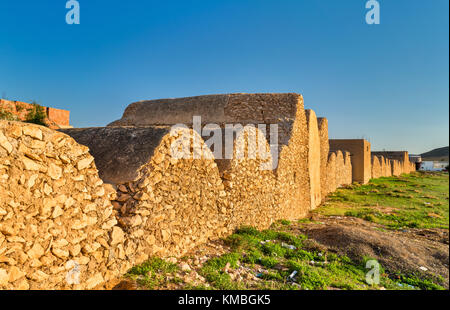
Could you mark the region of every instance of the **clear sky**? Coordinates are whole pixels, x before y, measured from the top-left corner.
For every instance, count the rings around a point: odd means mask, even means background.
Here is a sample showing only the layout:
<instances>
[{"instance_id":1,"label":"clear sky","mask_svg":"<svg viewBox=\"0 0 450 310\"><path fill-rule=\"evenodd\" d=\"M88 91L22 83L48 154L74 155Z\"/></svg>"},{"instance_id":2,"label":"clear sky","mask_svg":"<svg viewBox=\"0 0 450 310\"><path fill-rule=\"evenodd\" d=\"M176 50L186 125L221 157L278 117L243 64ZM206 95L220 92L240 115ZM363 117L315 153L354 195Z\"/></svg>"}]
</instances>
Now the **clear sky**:
<instances>
[{"instance_id":1,"label":"clear sky","mask_svg":"<svg viewBox=\"0 0 450 310\"><path fill-rule=\"evenodd\" d=\"M0 0L0 95L12 100L36 101L43 105L71 110L71 124L77 127L102 126L120 118L126 105L139 100L234 92L295 92L303 94L306 108L315 109L316 115L328 117L330 138L366 138L371 142L373 150L408 150L414 154L449 145L449 0L380 0L381 25L365 24L366 0L206 0L154 1L148 0L110 1L102 0L79 0L81 8L81 25L69 25L65 23L66 0Z\"/></svg>"}]
</instances>

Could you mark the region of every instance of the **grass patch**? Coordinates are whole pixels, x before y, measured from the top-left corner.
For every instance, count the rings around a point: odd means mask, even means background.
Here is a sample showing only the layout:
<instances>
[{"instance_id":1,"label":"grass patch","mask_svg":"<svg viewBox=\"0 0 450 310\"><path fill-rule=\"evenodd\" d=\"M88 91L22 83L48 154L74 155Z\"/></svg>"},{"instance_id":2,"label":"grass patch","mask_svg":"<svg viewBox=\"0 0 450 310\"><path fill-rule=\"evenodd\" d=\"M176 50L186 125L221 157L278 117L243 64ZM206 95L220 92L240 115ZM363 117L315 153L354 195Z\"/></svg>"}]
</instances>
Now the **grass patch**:
<instances>
[{"instance_id":1,"label":"grass patch","mask_svg":"<svg viewBox=\"0 0 450 310\"><path fill-rule=\"evenodd\" d=\"M26 122L44 126L47 126L46 119L46 113L44 107L43 107L38 104L34 102L32 104L32 108L29 109L26 118Z\"/></svg>"},{"instance_id":2,"label":"grass patch","mask_svg":"<svg viewBox=\"0 0 450 310\"><path fill-rule=\"evenodd\" d=\"M307 289L311 290L336 288L345 289L376 289L383 285L387 288L398 289L396 282L384 274L380 285L371 286L366 283L365 276L368 271L365 267L365 262L355 262L347 257L328 252L323 252L307 249L304 244L307 239L305 235L296 235L282 231L271 229L259 231L251 227L243 227L227 238L226 241L233 251L232 262L227 255L218 259L213 259L207 268L215 266L214 271L208 270L214 274L213 278L207 278L212 287L219 289L226 287L233 287L229 282L229 277L224 281L221 269L224 263L218 264L222 260L235 263L235 259L239 258L240 264L246 265L258 270L262 269L265 271L256 275L261 279L257 289ZM297 272L293 278L288 278L293 272ZM237 287L243 287L244 283Z\"/></svg>"},{"instance_id":3,"label":"grass patch","mask_svg":"<svg viewBox=\"0 0 450 310\"><path fill-rule=\"evenodd\" d=\"M147 261L140 265L131 268L125 276L134 280L139 284L149 289L154 289L166 282L167 282L168 275L173 275L180 269L177 265L166 261L160 258L152 257ZM175 278L171 281L176 281L179 280Z\"/></svg>"},{"instance_id":4,"label":"grass patch","mask_svg":"<svg viewBox=\"0 0 450 310\"><path fill-rule=\"evenodd\" d=\"M301 226L313 222L307 219L294 222L279 220L269 229L260 231L252 227L242 227L223 241L230 247L230 252L208 260L197 271L205 280L208 285L196 285L186 284L183 289L209 289L232 290L240 289L283 290L303 289L307 290L330 289L361 290L361 289L424 290L444 289L445 281L440 277L429 278L427 274L403 274L380 269L380 283L371 285L366 282L367 269L365 264L371 257L366 257L359 261L355 261L344 255L339 255L314 245L305 235L291 232L296 230L294 226ZM367 185L353 184L336 191L325 204L315 211L324 215L335 215L358 217L384 226L376 229L385 230L409 227L432 228L448 228L448 173L415 174L371 180ZM176 276L179 271L178 266L157 258L153 258L143 264L132 268L126 275L148 288L164 287L165 283L180 281ZM252 273L258 280L239 280L232 274L243 271Z\"/></svg>"},{"instance_id":5,"label":"grass patch","mask_svg":"<svg viewBox=\"0 0 450 310\"><path fill-rule=\"evenodd\" d=\"M418 172L408 175L404 175L397 177L384 177L377 179L372 179L367 185L353 185L349 188L339 189L330 196L326 204L315 211L323 215L338 215L358 217L368 221L384 225L391 229L414 228L449 228L449 208L448 173L427 173Z\"/></svg>"}]
</instances>

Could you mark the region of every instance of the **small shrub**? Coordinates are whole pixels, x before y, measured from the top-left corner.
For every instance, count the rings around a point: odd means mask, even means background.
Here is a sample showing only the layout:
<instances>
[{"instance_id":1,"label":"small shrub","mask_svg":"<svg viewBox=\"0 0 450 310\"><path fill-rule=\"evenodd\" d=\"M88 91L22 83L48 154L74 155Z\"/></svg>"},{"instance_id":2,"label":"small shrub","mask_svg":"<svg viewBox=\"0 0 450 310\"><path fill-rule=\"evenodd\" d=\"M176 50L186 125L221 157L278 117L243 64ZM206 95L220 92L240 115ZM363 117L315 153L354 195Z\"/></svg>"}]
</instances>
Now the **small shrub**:
<instances>
[{"instance_id":1,"label":"small shrub","mask_svg":"<svg viewBox=\"0 0 450 310\"><path fill-rule=\"evenodd\" d=\"M47 116L44 108L38 104L34 102L33 101L33 106L29 111L26 117L26 122L40 125L45 126L47 126L46 121L45 121Z\"/></svg>"}]
</instances>

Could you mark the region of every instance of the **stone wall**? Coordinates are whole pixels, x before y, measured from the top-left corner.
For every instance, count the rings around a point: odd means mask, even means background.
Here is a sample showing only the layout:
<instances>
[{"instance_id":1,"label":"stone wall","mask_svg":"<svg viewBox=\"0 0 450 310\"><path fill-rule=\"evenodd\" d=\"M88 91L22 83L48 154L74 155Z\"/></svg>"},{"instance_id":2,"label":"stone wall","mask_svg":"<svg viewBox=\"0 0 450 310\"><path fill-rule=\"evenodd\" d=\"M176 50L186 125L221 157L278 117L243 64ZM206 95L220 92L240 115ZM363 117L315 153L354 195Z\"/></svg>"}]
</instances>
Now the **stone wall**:
<instances>
[{"instance_id":1,"label":"stone wall","mask_svg":"<svg viewBox=\"0 0 450 310\"><path fill-rule=\"evenodd\" d=\"M414 163L409 162L409 160L405 162L404 159L400 160L394 159L390 159L381 155L373 155L372 158L378 158L380 168L378 168L378 164L376 162L372 164L372 171L373 173L372 178L376 178L382 176L398 176L404 173L410 173L416 170ZM380 152L374 152L377 153L382 153Z\"/></svg>"},{"instance_id":2,"label":"stone wall","mask_svg":"<svg viewBox=\"0 0 450 310\"><path fill-rule=\"evenodd\" d=\"M108 127L88 128L66 129L60 131L69 135L79 143L88 146L95 160L96 165L99 170L99 174L103 181L112 184L120 184L133 181L137 178L139 168L150 161L156 148L160 145L162 138L170 132L170 127L158 126L153 127Z\"/></svg>"},{"instance_id":3,"label":"stone wall","mask_svg":"<svg viewBox=\"0 0 450 310\"><path fill-rule=\"evenodd\" d=\"M328 125L328 120L322 117L317 119L318 123L319 136L320 140L320 175L321 191L322 201L328 193L328 183L327 179L328 173L328 168L327 170L329 155L329 148Z\"/></svg>"},{"instance_id":4,"label":"stone wall","mask_svg":"<svg viewBox=\"0 0 450 310\"><path fill-rule=\"evenodd\" d=\"M191 248L194 244L192 240L203 242L209 237L218 235L218 228L225 231L244 225L256 225L260 228L266 228L283 212L277 208L281 205L278 196L278 182L272 169L272 160L270 156L270 148L263 133L251 126L246 126L234 140L234 154L231 160L216 159L198 134L192 130L187 131L200 142L199 153L206 153L196 160L171 158L169 141L174 139L173 133L166 127L124 128L118 127L63 130L80 142L88 144L94 154L97 154L96 160L101 176L111 181L118 188L118 199L112 203L120 213L121 226L136 239L140 234L156 236L153 244L143 242L152 254L163 255L167 254L180 255ZM200 229L195 230L184 223L174 223L172 216L162 217L166 211L155 204L168 203L173 210L175 218L182 218L192 222L199 222ZM262 147L269 158L259 158L259 152L250 153L258 155L253 159L248 157L249 148ZM255 135L258 145L248 145L248 135ZM113 146L126 144L127 151ZM181 200L179 192L186 192ZM238 156L237 151L242 151L244 156ZM148 223L143 230L141 222ZM202 221L202 213L208 220ZM188 149L194 146L192 141ZM121 160L115 163L111 160ZM184 231L183 226L190 231ZM214 186L209 189L208 184ZM171 244L177 245L175 249ZM185 237L189 238L184 242Z\"/></svg>"},{"instance_id":5,"label":"stone wall","mask_svg":"<svg viewBox=\"0 0 450 310\"><path fill-rule=\"evenodd\" d=\"M372 158L372 168L371 170L372 174L372 178L378 178L383 176L383 170L380 158L381 157L373 155Z\"/></svg>"},{"instance_id":6,"label":"stone wall","mask_svg":"<svg viewBox=\"0 0 450 310\"><path fill-rule=\"evenodd\" d=\"M335 152L336 156L336 161L335 159L336 165L336 185L337 187L341 187L352 183L352 166L350 158L350 153L345 151L343 152L339 150Z\"/></svg>"},{"instance_id":7,"label":"stone wall","mask_svg":"<svg viewBox=\"0 0 450 310\"><path fill-rule=\"evenodd\" d=\"M391 175L394 176L398 176L402 174L403 172L403 165L401 161L393 159L391 159L390 161L389 159L391 166Z\"/></svg>"},{"instance_id":8,"label":"stone wall","mask_svg":"<svg viewBox=\"0 0 450 310\"><path fill-rule=\"evenodd\" d=\"M169 126L181 123L193 127L193 116L201 116L201 124L213 124L220 128L224 128L225 124L240 124L244 126L250 124L276 124L278 128L278 164L275 170L280 191L280 195L284 197L281 208L285 218L297 218L299 214L305 215L310 209L310 191L308 163L308 131L302 95L292 93L270 94L239 94L210 95L171 99L162 99L136 102L127 107L121 119L111 123L108 127L133 126Z\"/></svg>"},{"instance_id":9,"label":"stone wall","mask_svg":"<svg viewBox=\"0 0 450 310\"><path fill-rule=\"evenodd\" d=\"M80 145L66 135L41 126L0 120L0 289L90 289L123 273L133 264L134 253L128 257L122 256L124 235L122 230L116 226L117 221L110 200L115 197L115 191L104 184L98 176L93 157L89 153L87 147Z\"/></svg>"},{"instance_id":10,"label":"stone wall","mask_svg":"<svg viewBox=\"0 0 450 310\"><path fill-rule=\"evenodd\" d=\"M371 176L371 156L370 143L363 139L330 139L330 150L333 151L339 150L346 151L350 152L351 156L352 168L352 174L353 182L358 182L362 184L366 184L370 180Z\"/></svg>"},{"instance_id":11,"label":"stone wall","mask_svg":"<svg viewBox=\"0 0 450 310\"><path fill-rule=\"evenodd\" d=\"M401 170L400 174L403 173L410 173L411 171L415 171L415 167L413 170L409 160L409 155L407 151L379 151L377 152L372 152L372 155L382 156L390 160L396 160L398 161L398 165L400 165L400 168L396 167L395 170L396 168L396 173L400 173L397 170Z\"/></svg>"},{"instance_id":12,"label":"stone wall","mask_svg":"<svg viewBox=\"0 0 450 310\"><path fill-rule=\"evenodd\" d=\"M384 159L386 164L385 165L386 169L385 174L385 176L390 177L388 176L392 176L392 172L391 161L389 159L385 158Z\"/></svg>"},{"instance_id":13,"label":"stone wall","mask_svg":"<svg viewBox=\"0 0 450 310\"><path fill-rule=\"evenodd\" d=\"M151 160L139 169L137 178L132 182L118 186L118 198L114 203L116 208L120 210L119 222L131 239L143 248L142 254L146 256L150 255L167 256L180 256L194 246L205 242L211 237L219 237L226 233L231 225L230 215L233 211L228 200L217 166L208 148L204 148L201 139L192 129L180 129L179 131L167 134L162 139L160 144L155 150ZM172 144L176 141L180 142L181 151L187 155L183 158L178 158L171 156ZM194 137L199 139L201 148L193 150L201 157L194 159L191 150Z\"/></svg>"},{"instance_id":14,"label":"stone wall","mask_svg":"<svg viewBox=\"0 0 450 310\"><path fill-rule=\"evenodd\" d=\"M329 153L327 167L328 193L335 191L339 187L341 187L352 183L352 167L351 160L349 152L337 150Z\"/></svg>"},{"instance_id":15,"label":"stone wall","mask_svg":"<svg viewBox=\"0 0 450 310\"><path fill-rule=\"evenodd\" d=\"M338 149L336 140L328 141L328 122L323 117L317 120L313 110L304 111L302 96L295 94L234 94L141 102L129 106L122 119L105 128L90 128L55 131L44 127L16 122L0 121L0 288L39 289L91 289L124 273L133 265L144 261L150 256L181 256L198 244L227 235L241 225L251 225L263 229L278 219L299 219L319 205L326 195L358 178L366 179L367 159L371 146L364 140L338 141L344 148ZM223 128L225 121L248 123L233 139L233 156L229 159L216 158L201 134L190 127L174 129L169 126L171 122L188 120L197 113L209 121L217 120L216 128ZM376 156L378 164L369 162L369 172L375 175L397 175L407 170L399 161ZM274 147L279 162L275 168L266 133L249 124L255 122L279 125L280 144ZM258 144L251 144L247 138L255 136ZM354 164L358 165L359 176L355 177ZM174 119L165 115L173 110ZM255 148L264 152L253 152Z\"/></svg>"},{"instance_id":16,"label":"stone wall","mask_svg":"<svg viewBox=\"0 0 450 310\"><path fill-rule=\"evenodd\" d=\"M227 195L227 199L231 212L230 216L231 230L244 225L256 227L262 229L268 228L275 220L280 218L282 213L287 213L280 208L283 205L279 195L277 180L272 167L272 159L270 155L270 147L267 142L262 132L255 128L250 126L246 126L243 131L239 134L234 144L234 154L228 165L220 165L219 171L222 178ZM247 139L252 135L256 136L256 139ZM257 146L249 142L257 140ZM261 153L256 150L260 147L264 150ZM254 159L248 154L256 154ZM266 154L270 156L266 158L260 154Z\"/></svg>"},{"instance_id":17,"label":"stone wall","mask_svg":"<svg viewBox=\"0 0 450 310\"><path fill-rule=\"evenodd\" d=\"M344 170L343 183L341 184L346 185L351 184L353 180L352 173L353 168L352 167L351 157L351 153L346 151L343 152L344 162Z\"/></svg>"},{"instance_id":18,"label":"stone wall","mask_svg":"<svg viewBox=\"0 0 450 310\"><path fill-rule=\"evenodd\" d=\"M336 171L337 173L336 166L336 153L334 152L330 152L328 157L327 166L327 184L326 191L327 189L327 194L334 192L337 188Z\"/></svg>"},{"instance_id":19,"label":"stone wall","mask_svg":"<svg viewBox=\"0 0 450 310\"><path fill-rule=\"evenodd\" d=\"M384 177L388 176L388 170L390 174L390 168L387 167L387 163L386 159L382 156L376 156L378 159L380 166L381 176Z\"/></svg>"},{"instance_id":20,"label":"stone wall","mask_svg":"<svg viewBox=\"0 0 450 310\"><path fill-rule=\"evenodd\" d=\"M290 137L286 142L286 138L280 139L281 147L281 151L279 155L279 161L278 168L275 172L277 176L277 183L279 188L281 217L287 219L294 219L306 216L310 209L310 179L308 165L308 158L309 154L308 145L308 133L306 117L303 102L302 96L298 95L295 97L296 103L296 112L295 117L287 122L282 120L278 122L279 127L284 129L282 137Z\"/></svg>"},{"instance_id":21,"label":"stone wall","mask_svg":"<svg viewBox=\"0 0 450 310\"><path fill-rule=\"evenodd\" d=\"M316 116L313 110L309 109L305 111L307 120L308 136L308 165L310 185L310 208L313 209L317 208L321 202L321 157L320 153L321 149L321 142L319 132L318 124Z\"/></svg>"}]
</instances>

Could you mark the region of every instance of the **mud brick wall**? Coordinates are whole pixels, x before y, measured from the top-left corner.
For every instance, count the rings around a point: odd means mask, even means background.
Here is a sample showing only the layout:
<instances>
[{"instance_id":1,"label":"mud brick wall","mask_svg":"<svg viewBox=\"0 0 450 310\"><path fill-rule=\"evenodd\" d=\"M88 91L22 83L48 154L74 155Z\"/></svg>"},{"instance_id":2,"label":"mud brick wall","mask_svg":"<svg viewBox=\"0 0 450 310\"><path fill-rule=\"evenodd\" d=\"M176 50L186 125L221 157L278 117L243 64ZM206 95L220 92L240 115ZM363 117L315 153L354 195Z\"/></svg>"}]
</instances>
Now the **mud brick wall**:
<instances>
[{"instance_id":1,"label":"mud brick wall","mask_svg":"<svg viewBox=\"0 0 450 310\"><path fill-rule=\"evenodd\" d=\"M53 122L60 126L62 128L70 126L70 111L48 107L46 109L48 119Z\"/></svg>"},{"instance_id":2,"label":"mud brick wall","mask_svg":"<svg viewBox=\"0 0 450 310\"><path fill-rule=\"evenodd\" d=\"M371 176L371 156L370 143L363 139L330 139L330 150L333 151L339 150L346 151L350 152L351 156L352 170L352 174L353 182L358 182L362 184L366 184L370 180Z\"/></svg>"},{"instance_id":3,"label":"mud brick wall","mask_svg":"<svg viewBox=\"0 0 450 310\"><path fill-rule=\"evenodd\" d=\"M19 119L17 120L25 120L28 113L28 109L32 109L32 105L28 103L17 101L13 101L2 99L0 99L0 110L11 113Z\"/></svg>"},{"instance_id":4,"label":"mud brick wall","mask_svg":"<svg viewBox=\"0 0 450 310\"><path fill-rule=\"evenodd\" d=\"M0 121L0 289L90 289L125 272L134 263L134 251L127 256L119 254L123 249L124 233L116 224L116 219L110 200L115 197L115 190L104 184L98 176L93 157L89 153L87 147L80 145L66 135L41 126L9 121Z\"/></svg>"},{"instance_id":5,"label":"mud brick wall","mask_svg":"<svg viewBox=\"0 0 450 310\"><path fill-rule=\"evenodd\" d=\"M309 109L305 111L307 120L308 136L308 165L310 185L310 208L313 209L317 208L320 205L321 201L321 153L320 155L321 147L321 143L317 119L314 111Z\"/></svg>"}]
</instances>

